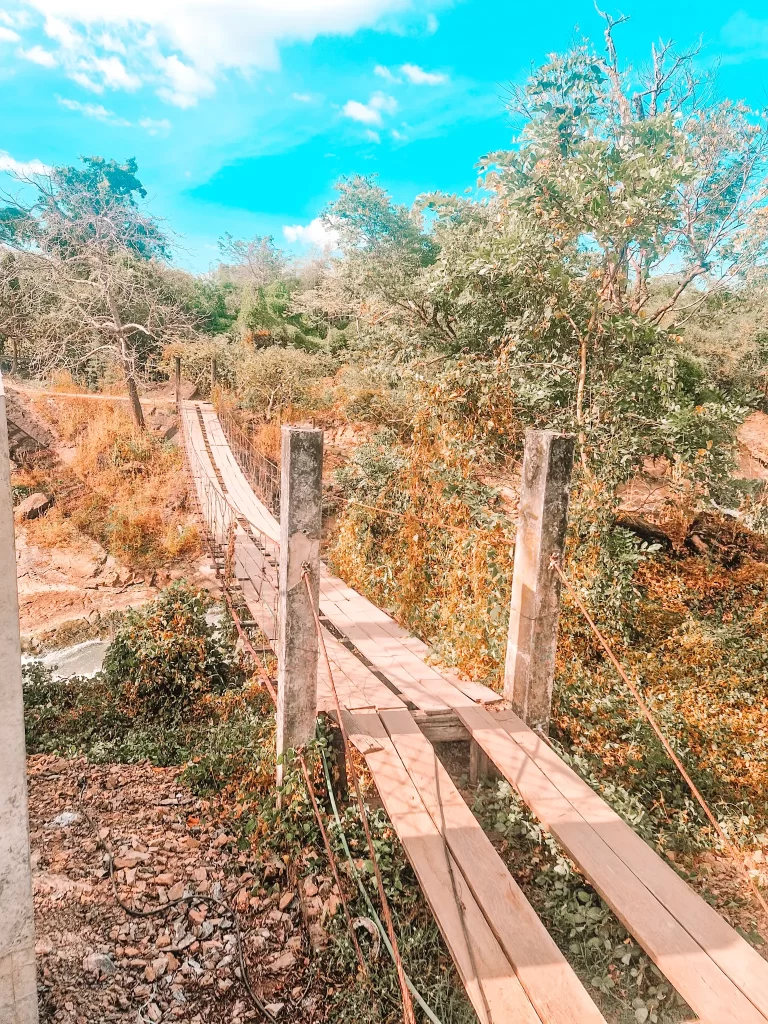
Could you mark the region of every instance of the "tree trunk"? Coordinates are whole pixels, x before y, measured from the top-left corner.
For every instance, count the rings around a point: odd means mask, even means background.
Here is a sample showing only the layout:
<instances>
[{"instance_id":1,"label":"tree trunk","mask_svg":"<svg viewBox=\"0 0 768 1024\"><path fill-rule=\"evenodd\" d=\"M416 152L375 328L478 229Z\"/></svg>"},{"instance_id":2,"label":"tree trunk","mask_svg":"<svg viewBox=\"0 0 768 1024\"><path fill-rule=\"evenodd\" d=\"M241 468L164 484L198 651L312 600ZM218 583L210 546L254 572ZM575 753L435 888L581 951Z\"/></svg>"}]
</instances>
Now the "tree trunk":
<instances>
[{"instance_id":1,"label":"tree trunk","mask_svg":"<svg viewBox=\"0 0 768 1024\"><path fill-rule=\"evenodd\" d=\"M11 372L14 377L18 374L18 340L15 335L12 338L12 363Z\"/></svg>"},{"instance_id":2,"label":"tree trunk","mask_svg":"<svg viewBox=\"0 0 768 1024\"><path fill-rule=\"evenodd\" d=\"M139 430L145 431L145 423L134 375L135 371L135 353L129 347L126 341L121 316L112 292L107 289L107 297L115 328L119 341L120 353L126 380L126 384L132 413L135 423Z\"/></svg>"},{"instance_id":3,"label":"tree trunk","mask_svg":"<svg viewBox=\"0 0 768 1024\"><path fill-rule=\"evenodd\" d=\"M141 430L145 430L145 424L142 407L140 401L137 386L133 374L126 370L126 381L132 414L137 427Z\"/></svg>"}]
</instances>

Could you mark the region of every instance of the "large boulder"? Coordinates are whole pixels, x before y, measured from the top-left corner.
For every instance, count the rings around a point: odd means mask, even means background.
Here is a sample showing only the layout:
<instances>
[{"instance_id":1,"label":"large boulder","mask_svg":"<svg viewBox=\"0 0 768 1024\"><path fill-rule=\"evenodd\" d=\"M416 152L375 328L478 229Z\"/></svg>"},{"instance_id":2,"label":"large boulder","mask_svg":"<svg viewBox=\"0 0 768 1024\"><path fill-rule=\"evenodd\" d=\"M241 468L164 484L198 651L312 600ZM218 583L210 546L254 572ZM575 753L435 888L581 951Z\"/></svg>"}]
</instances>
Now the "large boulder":
<instances>
[{"instance_id":1,"label":"large boulder","mask_svg":"<svg viewBox=\"0 0 768 1024\"><path fill-rule=\"evenodd\" d=\"M43 492L35 492L24 499L16 506L15 513L15 517L19 520L30 520L35 519L43 515L51 508L54 503L53 496L48 495Z\"/></svg>"}]
</instances>

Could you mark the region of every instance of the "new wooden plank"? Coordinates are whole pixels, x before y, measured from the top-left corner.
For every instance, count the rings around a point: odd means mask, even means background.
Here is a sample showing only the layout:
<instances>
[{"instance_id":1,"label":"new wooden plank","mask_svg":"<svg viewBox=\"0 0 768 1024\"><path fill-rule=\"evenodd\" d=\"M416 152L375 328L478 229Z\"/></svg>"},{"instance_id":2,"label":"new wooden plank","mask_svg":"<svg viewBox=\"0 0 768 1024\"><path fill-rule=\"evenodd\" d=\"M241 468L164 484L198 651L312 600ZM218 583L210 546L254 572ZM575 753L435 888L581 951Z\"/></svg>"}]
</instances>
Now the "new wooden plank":
<instances>
[{"instance_id":1,"label":"new wooden plank","mask_svg":"<svg viewBox=\"0 0 768 1024\"><path fill-rule=\"evenodd\" d=\"M477 903L511 963L529 999L541 1018L549 1024L604 1024L603 1017L518 886L437 757L435 750L406 711L383 711L379 715L425 806L439 832L443 835Z\"/></svg>"},{"instance_id":2,"label":"new wooden plank","mask_svg":"<svg viewBox=\"0 0 768 1024\"><path fill-rule=\"evenodd\" d=\"M765 1024L766 1018L720 968L702 947L614 852L517 743L495 721L492 713L478 706L457 708L457 713L475 739L543 824L558 840L582 872L670 982L696 1013L724 1024Z\"/></svg>"},{"instance_id":3,"label":"new wooden plank","mask_svg":"<svg viewBox=\"0 0 768 1024\"><path fill-rule=\"evenodd\" d=\"M374 715L354 715L344 712L344 721L350 739L362 753L372 773L382 800L408 856L453 958L465 988L482 1024L541 1024L541 1018L534 1010L511 966L478 906L455 861L447 851L443 841L379 719ZM456 900L453 883L458 891L460 906Z\"/></svg>"},{"instance_id":4,"label":"new wooden plank","mask_svg":"<svg viewBox=\"0 0 768 1024\"><path fill-rule=\"evenodd\" d=\"M577 807L582 815L607 844L702 946L710 956L760 1011L768 1018L768 962L747 942L622 820L551 748L511 711L507 710L493 716L535 762L562 794Z\"/></svg>"}]
</instances>

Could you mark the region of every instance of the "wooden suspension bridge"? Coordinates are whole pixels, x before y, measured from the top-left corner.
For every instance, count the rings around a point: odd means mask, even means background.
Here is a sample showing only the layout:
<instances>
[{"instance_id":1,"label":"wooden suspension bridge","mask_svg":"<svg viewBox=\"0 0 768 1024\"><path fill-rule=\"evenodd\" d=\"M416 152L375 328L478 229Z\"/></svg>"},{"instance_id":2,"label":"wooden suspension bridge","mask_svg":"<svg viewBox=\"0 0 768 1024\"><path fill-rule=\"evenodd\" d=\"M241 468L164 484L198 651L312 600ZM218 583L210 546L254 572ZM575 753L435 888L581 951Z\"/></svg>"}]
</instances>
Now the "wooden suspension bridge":
<instances>
[{"instance_id":1,"label":"wooden suspension bridge","mask_svg":"<svg viewBox=\"0 0 768 1024\"><path fill-rule=\"evenodd\" d=\"M443 740L470 740L475 765L491 765L509 782L701 1021L707 1024L768 1024L768 963L601 799L509 705L490 689L428 663L429 647L330 572L320 561L322 432L284 428L281 471L253 452L209 403L180 402L182 434L200 511L221 560L237 579L248 613L278 657L278 748L298 746L312 735L317 714L334 710L332 682L338 693L347 734L365 760L452 955L470 999L482 1024L588 1024L605 1020L526 899L439 760L433 743ZM518 536L513 603L520 610L506 665L525 677L531 693L516 703L530 723L542 720L542 676L551 676L558 594L551 590L537 594L536 575L547 574L539 522L539 548ZM317 634L308 621L304 577L308 572L334 681L318 665ZM541 486L563 528L568 493L555 474ZM541 461L527 454L523 485L535 490Z\"/></svg>"}]
</instances>

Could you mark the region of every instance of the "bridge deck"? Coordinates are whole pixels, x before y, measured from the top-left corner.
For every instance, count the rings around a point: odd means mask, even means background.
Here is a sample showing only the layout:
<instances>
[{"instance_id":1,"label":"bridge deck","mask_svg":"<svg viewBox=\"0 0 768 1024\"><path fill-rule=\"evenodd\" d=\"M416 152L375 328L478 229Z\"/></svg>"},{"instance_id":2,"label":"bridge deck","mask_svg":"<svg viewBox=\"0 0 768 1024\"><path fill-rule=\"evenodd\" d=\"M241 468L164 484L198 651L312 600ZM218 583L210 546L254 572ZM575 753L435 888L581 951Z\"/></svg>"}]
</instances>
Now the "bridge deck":
<instances>
[{"instance_id":1,"label":"bridge deck","mask_svg":"<svg viewBox=\"0 0 768 1024\"><path fill-rule=\"evenodd\" d=\"M529 905L414 720L413 711L438 716L451 711L490 758L702 1021L712 1024L768 1024L768 963L673 871L556 753L509 710L499 706L495 692L428 663L429 648L322 566L320 604L324 634L350 738L364 756L481 1021L562 1024L599 1022L602 1016ZM205 474L222 489L239 516L235 539L235 562L250 611L271 643L275 638L279 525L253 492L231 452L212 406L189 402L182 409L187 447L193 446L199 494ZM329 681L320 676L319 711L333 708Z\"/></svg>"}]
</instances>

